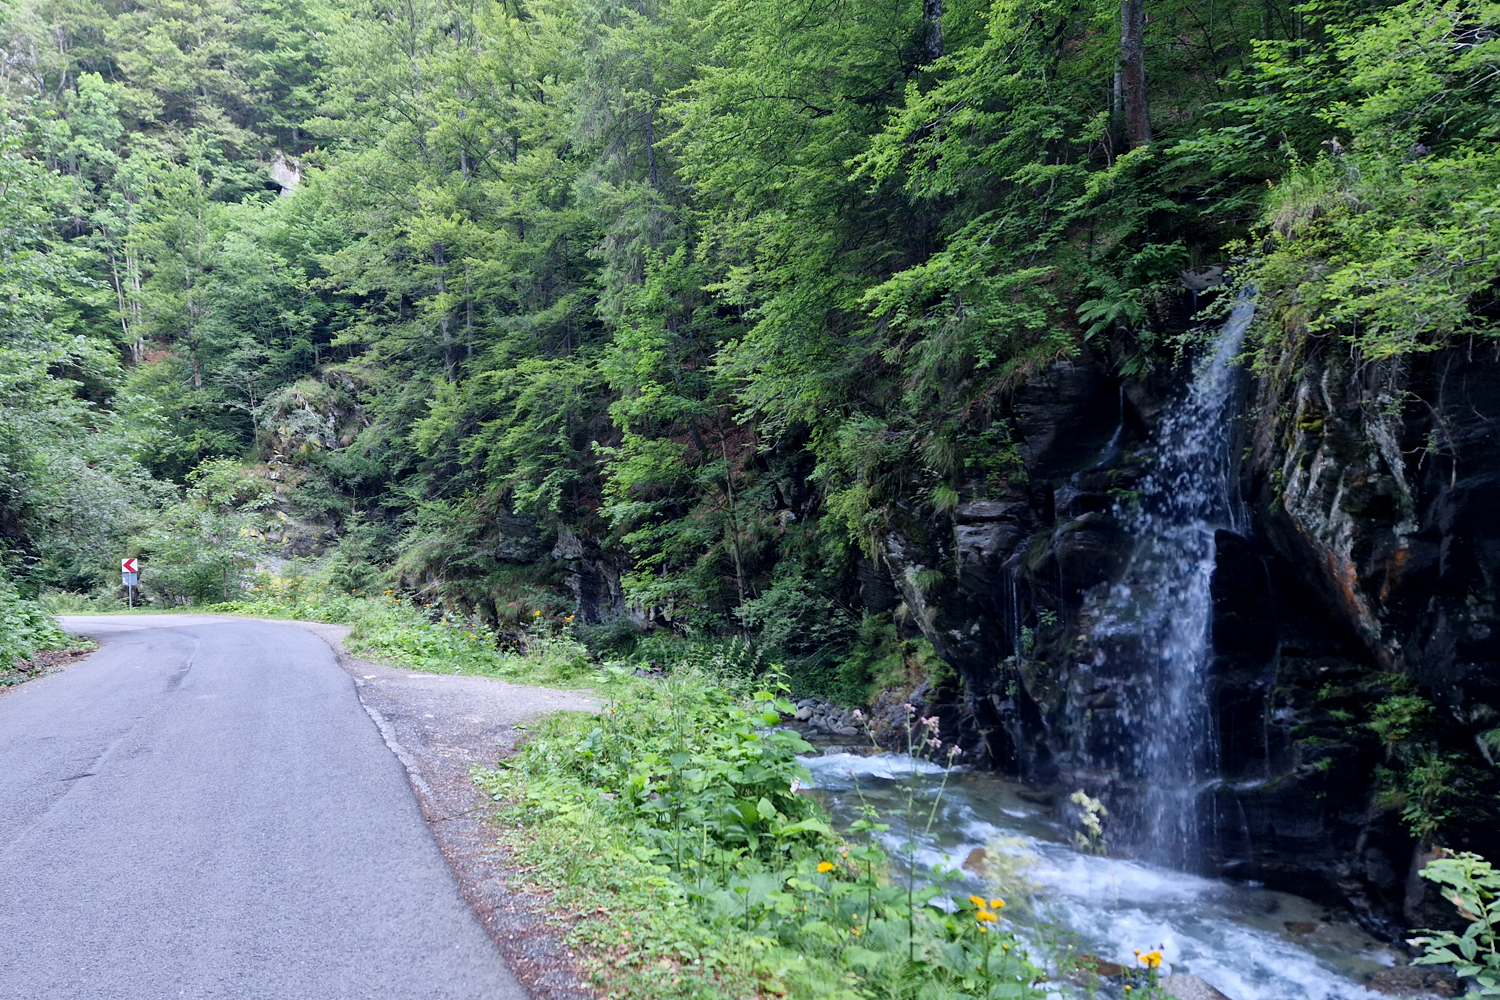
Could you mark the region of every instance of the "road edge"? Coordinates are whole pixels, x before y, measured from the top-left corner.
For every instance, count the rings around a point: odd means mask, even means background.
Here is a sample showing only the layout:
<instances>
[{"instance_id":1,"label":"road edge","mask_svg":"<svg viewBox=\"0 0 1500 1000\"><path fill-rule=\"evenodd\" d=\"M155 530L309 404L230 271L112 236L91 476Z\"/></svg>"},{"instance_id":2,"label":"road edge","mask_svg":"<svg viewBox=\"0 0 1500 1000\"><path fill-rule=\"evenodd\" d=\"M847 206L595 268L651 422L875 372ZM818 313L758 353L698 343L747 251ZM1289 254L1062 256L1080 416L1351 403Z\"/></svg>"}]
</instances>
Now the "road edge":
<instances>
[{"instance_id":1,"label":"road edge","mask_svg":"<svg viewBox=\"0 0 1500 1000\"><path fill-rule=\"evenodd\" d=\"M353 679L357 697L384 741L405 770L424 819L466 903L525 992L535 1000L595 1000L600 995L588 985L578 965L578 956L563 940L556 925L559 918L543 900L520 889L522 874L509 866L492 824L494 807L468 775L462 775L471 807L455 811L441 809L433 785L439 778L425 774L415 754L401 742L392 724L365 696L368 670L402 670L354 656L342 645L349 626L291 620L274 620L278 623L298 626L320 638L331 649L340 668ZM510 750L505 746L491 747L497 757ZM447 787L457 787L450 774Z\"/></svg>"}]
</instances>

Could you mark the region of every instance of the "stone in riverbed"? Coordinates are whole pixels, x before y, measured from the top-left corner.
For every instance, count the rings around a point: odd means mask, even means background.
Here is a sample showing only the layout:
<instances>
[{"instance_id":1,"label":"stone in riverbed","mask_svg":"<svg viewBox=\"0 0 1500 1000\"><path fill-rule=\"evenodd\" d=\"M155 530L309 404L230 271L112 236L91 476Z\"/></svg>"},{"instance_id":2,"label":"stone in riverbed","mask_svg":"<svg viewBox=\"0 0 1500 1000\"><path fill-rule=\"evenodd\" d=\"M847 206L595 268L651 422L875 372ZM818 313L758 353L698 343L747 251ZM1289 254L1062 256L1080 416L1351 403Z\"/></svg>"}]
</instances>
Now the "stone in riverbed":
<instances>
[{"instance_id":1,"label":"stone in riverbed","mask_svg":"<svg viewBox=\"0 0 1500 1000\"><path fill-rule=\"evenodd\" d=\"M1177 973L1162 979L1160 986L1166 994L1179 1000L1230 1000L1227 996L1199 977L1185 973Z\"/></svg>"},{"instance_id":2,"label":"stone in riverbed","mask_svg":"<svg viewBox=\"0 0 1500 1000\"><path fill-rule=\"evenodd\" d=\"M1384 970L1374 975L1368 984L1370 990L1391 996L1411 1000L1419 998L1450 997L1457 996L1463 987L1457 977L1443 967L1415 966L1403 966Z\"/></svg>"},{"instance_id":3,"label":"stone in riverbed","mask_svg":"<svg viewBox=\"0 0 1500 1000\"><path fill-rule=\"evenodd\" d=\"M1079 962L1080 966L1091 971L1098 976L1106 978L1115 978L1123 975L1125 968L1120 964L1088 954L1080 955Z\"/></svg>"}]
</instances>

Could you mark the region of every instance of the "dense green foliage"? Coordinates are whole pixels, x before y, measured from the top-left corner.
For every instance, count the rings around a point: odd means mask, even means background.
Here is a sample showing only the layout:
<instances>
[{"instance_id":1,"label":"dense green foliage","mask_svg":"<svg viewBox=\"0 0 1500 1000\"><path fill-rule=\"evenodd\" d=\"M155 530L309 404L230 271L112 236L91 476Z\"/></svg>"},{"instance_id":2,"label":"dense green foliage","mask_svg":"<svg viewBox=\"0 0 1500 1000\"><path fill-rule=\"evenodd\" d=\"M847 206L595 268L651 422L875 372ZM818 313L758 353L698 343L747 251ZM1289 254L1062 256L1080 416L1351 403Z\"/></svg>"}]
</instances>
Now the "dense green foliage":
<instances>
[{"instance_id":1,"label":"dense green foliage","mask_svg":"<svg viewBox=\"0 0 1500 1000\"><path fill-rule=\"evenodd\" d=\"M1041 998L1057 988L1032 985L1049 974L1029 959L999 901L943 885L954 873L915 883L892 879L879 835L888 828L876 818L858 820L845 838L835 835L815 801L793 790L808 774L795 755L810 749L794 732L771 728L793 707L772 690L736 691L737 681L680 668L662 683L614 681L615 697L595 716L556 716L541 722L518 753L479 780L501 801L513 855L560 894L559 902L585 916L574 924L574 939L588 947L595 980L613 996L650 998L767 995L815 998Z\"/></svg>"},{"instance_id":2,"label":"dense green foliage","mask_svg":"<svg viewBox=\"0 0 1500 1000\"><path fill-rule=\"evenodd\" d=\"M1182 269L1234 259L1237 278L1257 283L1279 328L1340 336L1370 359L1493 334L1500 7L1478 0L1150 1L1144 46L1152 141L1127 148L1114 95L1121 8L1101 0L948 0L937 54L921 0L521 0L513 2L286 0L18 0L0 18L8 65L0 159L0 245L6 290L0 315L0 533L21 589L109 590L117 557L140 553L148 597L165 602L239 600L261 566L329 549L342 591L394 590L510 630L565 612L564 567L548 555L561 530L618 565L628 599L656 622L699 634L741 632L780 650L810 686L856 700L896 660L918 656L859 604L858 564L894 522L997 492L1023 478L1008 395L1043 363L1088 352L1134 374L1173 363L1184 306ZM251 470L242 483L219 458Z\"/></svg>"},{"instance_id":3,"label":"dense green foliage","mask_svg":"<svg viewBox=\"0 0 1500 1000\"><path fill-rule=\"evenodd\" d=\"M0 582L0 686L25 677L13 675L12 668L18 660L30 658L40 650L61 648L67 645L67 638L54 619L43 611L35 602L22 600L9 582Z\"/></svg>"}]
</instances>

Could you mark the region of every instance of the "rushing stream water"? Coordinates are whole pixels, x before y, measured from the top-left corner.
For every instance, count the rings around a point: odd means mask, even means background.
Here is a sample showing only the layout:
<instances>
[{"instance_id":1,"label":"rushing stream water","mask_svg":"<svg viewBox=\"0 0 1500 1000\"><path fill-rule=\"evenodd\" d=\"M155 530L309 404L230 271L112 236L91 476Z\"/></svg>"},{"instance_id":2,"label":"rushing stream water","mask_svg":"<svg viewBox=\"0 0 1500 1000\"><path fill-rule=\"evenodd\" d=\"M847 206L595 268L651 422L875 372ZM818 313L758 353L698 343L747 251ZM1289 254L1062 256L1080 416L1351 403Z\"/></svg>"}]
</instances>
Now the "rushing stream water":
<instances>
[{"instance_id":1,"label":"rushing stream water","mask_svg":"<svg viewBox=\"0 0 1500 1000\"><path fill-rule=\"evenodd\" d=\"M884 848L899 866L908 837L903 823L908 787L914 786L918 808L915 862L920 872L934 865L957 869L978 849L999 850L1032 859L1021 863L1023 876L1036 884L1036 921L1071 933L1082 951L1129 966L1135 949L1161 948L1167 964L1202 977L1234 1000L1382 1000L1359 984L1396 961L1391 951L1351 922L1335 918L1313 902L1289 894L1188 874L1140 862L1081 854L1068 845L1069 831L1056 819L1055 812L1019 786L991 773L954 769L938 797L944 771L935 765L892 753L867 757L837 753L804 759L813 773L814 789L843 827L859 817L862 804L874 805L893 827L883 836ZM979 879L968 872L969 884L955 893L978 891ZM936 816L926 832L928 811L936 801Z\"/></svg>"}]
</instances>

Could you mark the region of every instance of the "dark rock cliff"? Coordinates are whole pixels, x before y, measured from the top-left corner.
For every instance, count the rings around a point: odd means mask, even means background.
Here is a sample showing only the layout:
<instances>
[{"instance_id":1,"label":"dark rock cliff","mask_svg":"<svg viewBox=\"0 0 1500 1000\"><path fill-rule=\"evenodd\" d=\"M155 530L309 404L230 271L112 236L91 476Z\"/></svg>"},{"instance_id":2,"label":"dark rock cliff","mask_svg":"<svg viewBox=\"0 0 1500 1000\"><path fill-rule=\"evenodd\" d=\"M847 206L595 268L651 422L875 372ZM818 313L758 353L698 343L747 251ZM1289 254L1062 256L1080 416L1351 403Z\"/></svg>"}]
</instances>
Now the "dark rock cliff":
<instances>
[{"instance_id":1,"label":"dark rock cliff","mask_svg":"<svg viewBox=\"0 0 1500 1000\"><path fill-rule=\"evenodd\" d=\"M1243 531L1216 535L1210 685L1221 780L1202 802L1206 861L1213 869L1347 906L1372 930L1391 938L1440 916L1411 874L1418 845L1402 809L1417 803L1438 826L1437 841L1483 851L1495 848L1495 825L1475 803L1493 799L1496 770L1485 734L1500 727L1500 627L1495 620L1500 552L1500 359L1492 349L1454 347L1388 363L1360 363L1340 341L1277 329L1256 375L1245 375L1238 444ZM944 719L944 733L997 767L1032 782L1101 795L1117 812L1115 838L1128 845L1139 776L1130 772L1128 748L1139 738L1124 707L1140 678L1098 656L1094 630L1100 599L1120 576L1134 546L1128 511L1152 457L1152 429L1176 388L1167 377L1120 382L1106 358L1084 356L1049 368L1016 393L1012 412L1028 474L1001 493L976 490L950 514L914 507L903 512L884 539L882 557L902 603L896 618L924 635L961 678L962 686L926 695ZM1388 704L1423 706L1422 724L1400 734L1419 761L1448 767L1413 787L1377 718Z\"/></svg>"}]
</instances>

